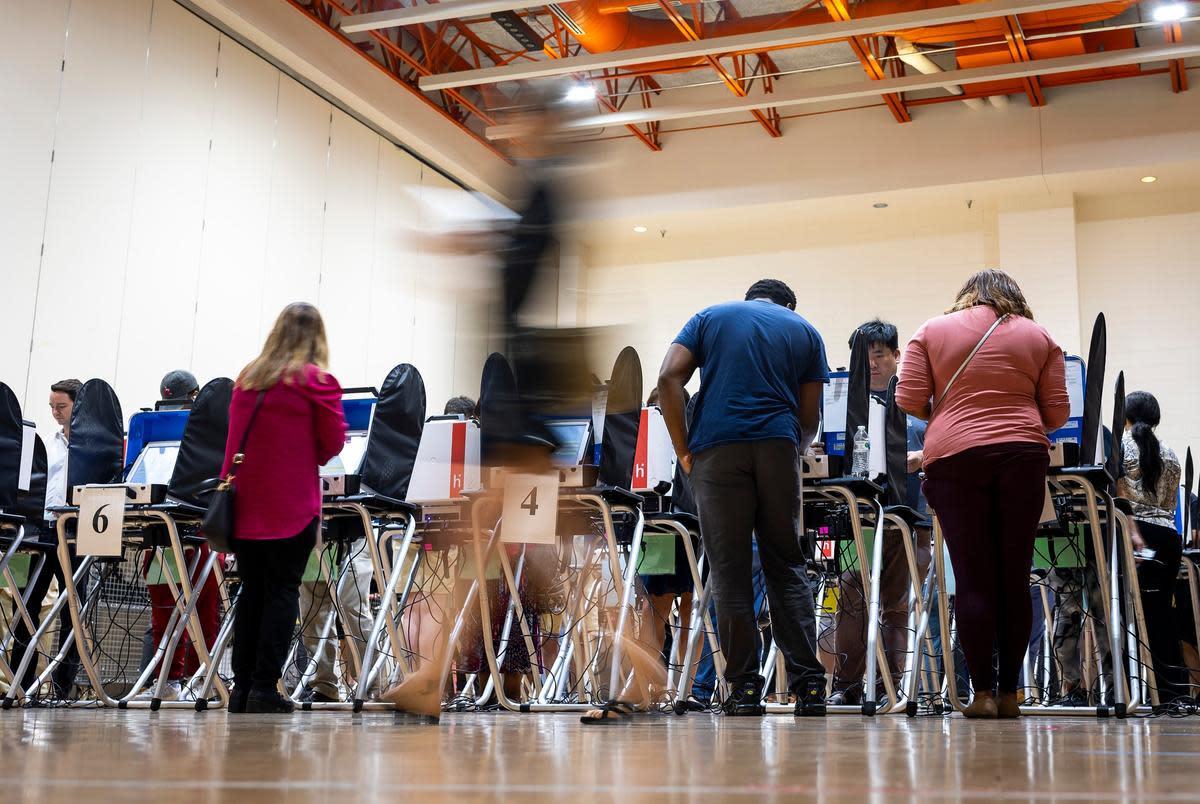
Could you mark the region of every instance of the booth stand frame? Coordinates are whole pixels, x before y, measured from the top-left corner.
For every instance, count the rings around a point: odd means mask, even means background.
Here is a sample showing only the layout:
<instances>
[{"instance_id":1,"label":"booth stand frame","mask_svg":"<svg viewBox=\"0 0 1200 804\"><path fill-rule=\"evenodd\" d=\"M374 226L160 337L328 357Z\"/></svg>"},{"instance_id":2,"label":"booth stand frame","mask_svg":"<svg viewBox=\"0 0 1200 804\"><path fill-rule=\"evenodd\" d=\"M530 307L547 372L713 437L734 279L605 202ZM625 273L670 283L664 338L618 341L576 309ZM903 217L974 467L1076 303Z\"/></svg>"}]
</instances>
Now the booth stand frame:
<instances>
[{"instance_id":1,"label":"booth stand frame","mask_svg":"<svg viewBox=\"0 0 1200 804\"><path fill-rule=\"evenodd\" d=\"M154 695L149 701L135 700L152 673L177 646L182 634L185 630L200 662L200 673L214 667L214 657L205 641L196 609L197 593L205 584L216 563L217 554L210 551L193 587L191 578L199 552L190 567L186 561L177 518L198 526L204 509L178 502L126 505L122 544L123 548L145 549L143 534L147 526L160 524L165 527L167 539L179 580L175 581L169 572L163 574L176 604L171 623L156 649L153 659L127 694L118 699L110 696L105 689L93 652L96 640L87 625L78 584L86 575L86 570L99 561L96 557L86 556L80 569L74 576L66 575L65 594L81 663L99 705L106 707L159 709L163 707L205 709L210 708L207 683L196 701L164 701L162 697L168 674L160 671ZM69 523L78 519L79 507L65 506L57 510L58 558L64 567L71 566ZM213 673L218 698L217 707L228 706L228 690L220 677ZM154 547L161 562L163 558L162 547Z\"/></svg>"}]
</instances>

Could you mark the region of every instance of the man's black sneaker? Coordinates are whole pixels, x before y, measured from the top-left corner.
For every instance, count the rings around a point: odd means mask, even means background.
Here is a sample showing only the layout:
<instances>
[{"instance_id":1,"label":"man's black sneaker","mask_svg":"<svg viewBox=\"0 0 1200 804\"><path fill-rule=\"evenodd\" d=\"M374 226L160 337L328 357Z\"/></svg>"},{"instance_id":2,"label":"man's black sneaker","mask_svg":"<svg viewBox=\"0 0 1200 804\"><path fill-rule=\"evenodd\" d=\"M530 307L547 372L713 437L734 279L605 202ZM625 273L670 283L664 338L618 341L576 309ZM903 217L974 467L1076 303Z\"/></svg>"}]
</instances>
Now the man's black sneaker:
<instances>
[{"instance_id":1,"label":"man's black sneaker","mask_svg":"<svg viewBox=\"0 0 1200 804\"><path fill-rule=\"evenodd\" d=\"M763 682L761 678L754 681L743 682L734 686L729 697L723 704L723 711L728 716L760 716L766 713L762 703L762 692Z\"/></svg>"},{"instance_id":2,"label":"man's black sneaker","mask_svg":"<svg viewBox=\"0 0 1200 804\"><path fill-rule=\"evenodd\" d=\"M246 703L246 713L270 713L289 714L294 712L295 706L291 700L284 697L274 690L267 692L256 690L251 690Z\"/></svg>"},{"instance_id":3,"label":"man's black sneaker","mask_svg":"<svg viewBox=\"0 0 1200 804\"><path fill-rule=\"evenodd\" d=\"M340 698L336 697L332 697L320 691L309 688L305 688L300 695L300 702L309 704L316 703L340 703Z\"/></svg>"},{"instance_id":4,"label":"man's black sneaker","mask_svg":"<svg viewBox=\"0 0 1200 804\"><path fill-rule=\"evenodd\" d=\"M807 682L797 691L797 700L794 711L795 717L822 717L826 715L827 709L824 678Z\"/></svg>"},{"instance_id":5,"label":"man's black sneaker","mask_svg":"<svg viewBox=\"0 0 1200 804\"><path fill-rule=\"evenodd\" d=\"M1061 706L1074 707L1085 707L1089 706L1088 692L1082 687L1078 686L1059 699L1056 703Z\"/></svg>"}]
</instances>

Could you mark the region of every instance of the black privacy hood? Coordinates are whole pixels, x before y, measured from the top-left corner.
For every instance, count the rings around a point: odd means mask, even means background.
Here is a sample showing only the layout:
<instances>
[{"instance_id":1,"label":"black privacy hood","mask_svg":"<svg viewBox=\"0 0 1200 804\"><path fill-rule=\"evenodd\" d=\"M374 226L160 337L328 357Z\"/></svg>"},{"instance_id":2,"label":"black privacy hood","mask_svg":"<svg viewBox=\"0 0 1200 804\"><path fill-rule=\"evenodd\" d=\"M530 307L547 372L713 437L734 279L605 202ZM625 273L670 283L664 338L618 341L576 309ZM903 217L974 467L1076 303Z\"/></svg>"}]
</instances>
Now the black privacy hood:
<instances>
[{"instance_id":1,"label":"black privacy hood","mask_svg":"<svg viewBox=\"0 0 1200 804\"><path fill-rule=\"evenodd\" d=\"M398 500L405 500L418 450L426 413L426 393L423 379L417 369L409 364L400 364L393 369L382 384L372 420L367 444L360 472L362 484L374 493Z\"/></svg>"},{"instance_id":2,"label":"black privacy hood","mask_svg":"<svg viewBox=\"0 0 1200 804\"><path fill-rule=\"evenodd\" d=\"M204 385L192 404L169 485L169 494L177 500L195 505L207 506L207 494L214 479L218 478L224 458L229 426L229 413L234 384L230 378L216 378Z\"/></svg>"}]
</instances>

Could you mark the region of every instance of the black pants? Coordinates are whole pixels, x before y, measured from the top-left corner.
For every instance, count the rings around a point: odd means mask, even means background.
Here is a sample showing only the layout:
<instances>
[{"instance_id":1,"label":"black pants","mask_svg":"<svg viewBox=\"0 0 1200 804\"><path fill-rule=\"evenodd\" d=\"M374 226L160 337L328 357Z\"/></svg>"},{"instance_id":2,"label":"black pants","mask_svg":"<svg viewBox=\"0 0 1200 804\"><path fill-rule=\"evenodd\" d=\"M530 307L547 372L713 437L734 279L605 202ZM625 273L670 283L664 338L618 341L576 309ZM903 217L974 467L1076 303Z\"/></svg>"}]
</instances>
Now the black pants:
<instances>
[{"instance_id":1,"label":"black pants","mask_svg":"<svg viewBox=\"0 0 1200 804\"><path fill-rule=\"evenodd\" d=\"M758 637L755 614L752 569L752 537L756 537L767 590L773 637L784 657L790 689L798 692L807 681L824 681L824 670L816 655L816 632L813 594L806 575L805 559L799 541L801 503L798 448L788 439L730 443L713 447L695 456L691 479L701 522L701 532L716 608L719 639L726 663L725 678L731 686L759 679Z\"/></svg>"},{"instance_id":2,"label":"black pants","mask_svg":"<svg viewBox=\"0 0 1200 804\"><path fill-rule=\"evenodd\" d=\"M980 446L934 461L927 467L923 490L941 525L957 581L956 612L959 635L975 692L1015 693L1020 667L1028 646L1033 621L1029 577L1033 557L1034 541L1045 499L1049 455L1045 446L1027 441ZM998 670L993 667L993 648L998 652Z\"/></svg>"},{"instance_id":3,"label":"black pants","mask_svg":"<svg viewBox=\"0 0 1200 804\"><path fill-rule=\"evenodd\" d=\"M1154 670L1160 702L1165 703L1188 694L1187 682L1172 603L1182 556L1182 541L1180 535L1172 528L1139 521L1137 527L1147 548L1155 551L1154 558L1138 561L1137 572L1149 646L1153 659Z\"/></svg>"},{"instance_id":4,"label":"black pants","mask_svg":"<svg viewBox=\"0 0 1200 804\"><path fill-rule=\"evenodd\" d=\"M35 627L40 625L41 610L52 578L58 580L59 594L66 597L64 572L55 549L46 551L46 562L31 587L27 588L28 594L27 609ZM77 648L73 642L62 662L51 674L55 698L66 698L79 669L80 660ZM18 618L14 629L14 641L10 666L14 672L23 660L32 636L23 618L19 617L14 603L14 617ZM59 616L59 649L72 628L69 608L65 602ZM34 659L21 680L21 687L28 691L36 680L38 661ZM86 600L86 583L79 588L81 607ZM74 556L72 547L72 572L78 569L79 559ZM36 555L31 562L31 568L38 562Z\"/></svg>"},{"instance_id":5,"label":"black pants","mask_svg":"<svg viewBox=\"0 0 1200 804\"><path fill-rule=\"evenodd\" d=\"M235 688L241 690L275 691L294 635L299 612L299 588L308 559L315 545L319 519L315 519L296 536L283 539L237 540L234 546L241 583L235 616L232 660Z\"/></svg>"}]
</instances>

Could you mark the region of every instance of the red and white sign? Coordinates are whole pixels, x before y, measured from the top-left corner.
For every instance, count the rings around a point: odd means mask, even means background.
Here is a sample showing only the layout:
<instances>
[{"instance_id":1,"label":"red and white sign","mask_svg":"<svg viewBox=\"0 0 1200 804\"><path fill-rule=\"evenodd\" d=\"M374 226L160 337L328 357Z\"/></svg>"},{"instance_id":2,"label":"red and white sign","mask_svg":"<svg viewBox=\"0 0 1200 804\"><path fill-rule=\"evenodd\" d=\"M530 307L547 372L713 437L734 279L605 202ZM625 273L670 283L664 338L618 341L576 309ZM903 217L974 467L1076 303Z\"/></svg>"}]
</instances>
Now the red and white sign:
<instances>
[{"instance_id":1,"label":"red and white sign","mask_svg":"<svg viewBox=\"0 0 1200 804\"><path fill-rule=\"evenodd\" d=\"M481 488L480 457L480 436L478 423L471 420L435 419L425 423L407 495L408 502L429 502L461 498L466 492L477 491Z\"/></svg>"},{"instance_id":2,"label":"red and white sign","mask_svg":"<svg viewBox=\"0 0 1200 804\"><path fill-rule=\"evenodd\" d=\"M658 407L642 408L638 437L636 444L632 477L632 491L653 491L665 482L668 486L673 482L676 458L663 415Z\"/></svg>"}]
</instances>

